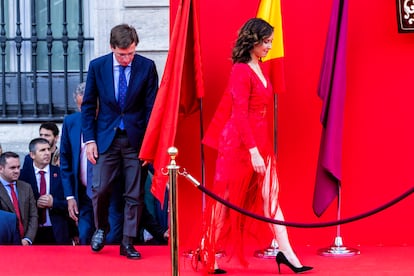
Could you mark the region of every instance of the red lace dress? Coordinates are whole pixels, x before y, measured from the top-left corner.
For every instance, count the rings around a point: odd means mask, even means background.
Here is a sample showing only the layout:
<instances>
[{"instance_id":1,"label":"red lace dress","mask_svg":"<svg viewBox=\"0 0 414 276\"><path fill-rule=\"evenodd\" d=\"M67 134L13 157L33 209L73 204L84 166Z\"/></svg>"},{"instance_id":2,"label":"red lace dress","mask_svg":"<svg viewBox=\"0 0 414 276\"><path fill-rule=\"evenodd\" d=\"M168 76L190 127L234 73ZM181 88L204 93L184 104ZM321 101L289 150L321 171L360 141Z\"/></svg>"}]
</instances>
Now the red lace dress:
<instances>
[{"instance_id":1,"label":"red lace dress","mask_svg":"<svg viewBox=\"0 0 414 276\"><path fill-rule=\"evenodd\" d=\"M237 63L233 65L227 89L203 140L204 144L217 148L218 152L213 191L221 197L240 207L256 213L272 216L276 210L278 189L273 144L274 122L273 118L274 106L274 97L271 85L268 78L266 87L250 66L244 63ZM247 233L253 231L252 220L209 199L207 206L206 230L204 234L201 247L205 253L201 259L206 263L208 270L213 270L215 251L223 247L229 256L237 255L243 265L247 265L244 255L244 238ZM256 146L267 165L267 172L265 177L255 173L252 166L249 150Z\"/></svg>"}]
</instances>

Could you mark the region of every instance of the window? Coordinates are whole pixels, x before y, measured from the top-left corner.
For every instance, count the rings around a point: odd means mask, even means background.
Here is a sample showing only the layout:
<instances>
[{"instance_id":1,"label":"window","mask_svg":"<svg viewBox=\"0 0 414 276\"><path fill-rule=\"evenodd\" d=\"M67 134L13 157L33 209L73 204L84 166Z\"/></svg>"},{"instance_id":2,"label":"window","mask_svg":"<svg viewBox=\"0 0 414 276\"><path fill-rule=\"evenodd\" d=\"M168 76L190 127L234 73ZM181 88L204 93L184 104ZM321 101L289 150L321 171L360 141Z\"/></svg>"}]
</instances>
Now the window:
<instances>
[{"instance_id":1,"label":"window","mask_svg":"<svg viewBox=\"0 0 414 276\"><path fill-rule=\"evenodd\" d=\"M93 38L91 38L91 27L89 13L91 1L75 0L0 0L0 114L0 121L7 121L60 120L71 110L76 110L71 93L80 82L84 81L88 64L93 50Z\"/></svg>"},{"instance_id":2,"label":"window","mask_svg":"<svg viewBox=\"0 0 414 276\"><path fill-rule=\"evenodd\" d=\"M21 59L20 65L22 72L39 71L64 71L65 63L64 56L68 55L67 64L68 71L79 71L81 64L84 71L85 69L85 58L91 57L92 47L92 43L87 42L80 46L80 37L90 37L90 24L89 13L83 11L89 11L90 1L78 1L72 0L68 1L60 0L25 0L21 1L17 1L4 1L4 7L2 7L2 22L4 26L1 31L4 32L7 39L5 46L5 61L5 65L6 72L15 72L19 70L19 55ZM79 55L81 49L84 54L82 58ZM18 42L21 37L21 43Z\"/></svg>"}]
</instances>

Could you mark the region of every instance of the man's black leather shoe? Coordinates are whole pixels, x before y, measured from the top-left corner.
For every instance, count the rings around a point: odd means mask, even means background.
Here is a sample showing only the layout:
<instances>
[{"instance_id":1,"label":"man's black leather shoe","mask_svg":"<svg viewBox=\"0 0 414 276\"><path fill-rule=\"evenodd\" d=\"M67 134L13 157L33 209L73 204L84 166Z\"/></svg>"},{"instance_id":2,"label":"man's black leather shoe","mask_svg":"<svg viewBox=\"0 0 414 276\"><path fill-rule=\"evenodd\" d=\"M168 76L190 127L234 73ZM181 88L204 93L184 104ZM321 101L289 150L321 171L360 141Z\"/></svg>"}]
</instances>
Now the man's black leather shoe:
<instances>
[{"instance_id":1,"label":"man's black leather shoe","mask_svg":"<svg viewBox=\"0 0 414 276\"><path fill-rule=\"evenodd\" d=\"M120 248L120 255L125 256L129 259L139 259L141 258L141 254L136 250L132 244L129 244L125 245L121 243Z\"/></svg>"},{"instance_id":2,"label":"man's black leather shoe","mask_svg":"<svg viewBox=\"0 0 414 276\"><path fill-rule=\"evenodd\" d=\"M104 230L102 229L97 229L93 235L91 241L91 246L92 250L96 252L100 251L104 247L105 237L106 235Z\"/></svg>"}]
</instances>

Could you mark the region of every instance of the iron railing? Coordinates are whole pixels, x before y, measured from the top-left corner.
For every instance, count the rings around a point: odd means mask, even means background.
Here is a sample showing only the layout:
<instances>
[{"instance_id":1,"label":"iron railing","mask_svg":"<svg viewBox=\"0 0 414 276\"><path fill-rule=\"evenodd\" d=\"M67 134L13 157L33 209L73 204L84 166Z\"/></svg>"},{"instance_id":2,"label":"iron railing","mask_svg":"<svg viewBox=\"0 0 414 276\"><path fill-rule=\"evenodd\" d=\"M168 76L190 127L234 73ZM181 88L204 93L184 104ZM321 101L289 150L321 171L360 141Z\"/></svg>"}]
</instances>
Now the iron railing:
<instances>
[{"instance_id":1,"label":"iron railing","mask_svg":"<svg viewBox=\"0 0 414 276\"><path fill-rule=\"evenodd\" d=\"M73 112L76 108L72 97L72 93L78 84L86 79L85 60L85 45L91 46L93 38L84 36L84 4L82 0L77 0L78 11L71 10L72 15L77 13L77 35L69 35L67 14L68 0L59 1L61 9L58 11L62 22L55 22L52 18L52 12L56 12L56 1L48 0L42 5L42 13L46 18L37 19L40 10L36 10L37 0L17 0L8 2L0 0L0 54L1 58L0 87L0 122L18 122L62 121L64 116ZM22 13L21 4L30 5L30 20L26 17L22 22L22 16L27 17L27 13ZM30 24L30 35L23 36L21 27L23 23ZM57 34L53 33L53 24L61 24L61 33ZM71 59L78 59L77 68L69 68L68 64ZM52 62L56 56L55 49L59 49L59 66ZM69 43L77 45L76 51L69 51ZM8 16L9 9L15 9L13 17ZM12 23L14 28L13 34L8 34ZM45 45L47 50L40 51L40 44ZM44 26L39 26L39 21L46 22ZM38 64L40 60L44 65L41 69ZM41 28L46 31L41 33L37 30ZM75 6L71 1L71 9ZM30 62L31 66L23 66ZM55 70L52 65L60 68ZM73 27L73 17L71 22Z\"/></svg>"}]
</instances>

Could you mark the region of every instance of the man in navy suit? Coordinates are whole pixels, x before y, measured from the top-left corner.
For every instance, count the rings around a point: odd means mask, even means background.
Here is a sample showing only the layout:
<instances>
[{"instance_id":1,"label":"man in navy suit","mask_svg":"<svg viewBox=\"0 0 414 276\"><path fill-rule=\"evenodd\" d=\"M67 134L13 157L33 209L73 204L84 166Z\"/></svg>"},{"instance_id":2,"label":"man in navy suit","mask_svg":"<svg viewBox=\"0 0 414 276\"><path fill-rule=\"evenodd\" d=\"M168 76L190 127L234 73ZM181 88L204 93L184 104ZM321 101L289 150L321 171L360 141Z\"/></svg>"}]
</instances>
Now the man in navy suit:
<instances>
[{"instance_id":1,"label":"man in navy suit","mask_svg":"<svg viewBox=\"0 0 414 276\"><path fill-rule=\"evenodd\" d=\"M17 226L18 224L18 220L16 214L11 212L0 210L0 245L17 245L21 244L20 239L19 231Z\"/></svg>"},{"instance_id":2,"label":"man in navy suit","mask_svg":"<svg viewBox=\"0 0 414 276\"><path fill-rule=\"evenodd\" d=\"M110 195L113 185L121 185L117 179L124 179L124 213L123 236L119 254L131 259L139 259L142 255L133 247L133 241L137 234L138 225L144 205L143 193L147 170L138 158L139 152L158 88L158 77L154 61L135 53L139 40L135 29L127 24L121 24L112 28L110 36L111 53L90 61L84 97L82 105L82 131L86 145L87 158L93 165L92 198L96 230L92 238L91 247L93 251L100 251L104 246L105 236L109 228L108 217L108 210Z\"/></svg>"},{"instance_id":3,"label":"man in navy suit","mask_svg":"<svg viewBox=\"0 0 414 276\"><path fill-rule=\"evenodd\" d=\"M33 193L36 200L39 213L39 225L34 244L71 244L69 233L69 221L67 209L67 203L64 197L63 188L61 180L59 167L50 165L51 152L48 140L41 138L35 138L29 143L30 156L33 160L32 166L25 166L21 171L19 179L29 183L32 187ZM43 174L45 181L45 190L43 194L41 184Z\"/></svg>"},{"instance_id":4,"label":"man in navy suit","mask_svg":"<svg viewBox=\"0 0 414 276\"><path fill-rule=\"evenodd\" d=\"M60 149L60 164L62 182L64 190L65 198L67 199L69 216L77 223L79 234L79 241L81 245L90 244L92 236L95 230L92 201L89 196L91 195L90 172L91 167L86 157L86 147L82 140L81 123L81 113L77 112L65 117L63 122ZM106 242L111 244L120 242L122 238L123 211L122 192L122 187L119 187L118 192L112 194L109 210L109 218L110 230L106 238ZM73 95L74 100L79 110L83 99L85 87L85 82L78 85Z\"/></svg>"},{"instance_id":5,"label":"man in navy suit","mask_svg":"<svg viewBox=\"0 0 414 276\"><path fill-rule=\"evenodd\" d=\"M49 141L49 143L51 146L51 159L50 164L55 166L59 166L60 162L60 154L58 146L57 148L57 143L59 139L59 129L56 123L52 122L45 122L40 125L39 130L39 137L45 138L45 139ZM23 165L22 167L28 166L32 166L33 161L29 154L27 154L24 159Z\"/></svg>"}]
</instances>

